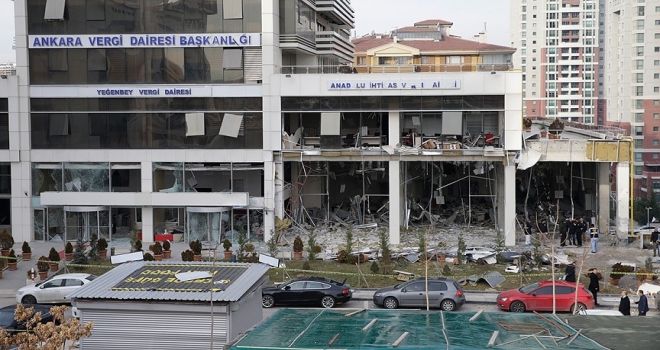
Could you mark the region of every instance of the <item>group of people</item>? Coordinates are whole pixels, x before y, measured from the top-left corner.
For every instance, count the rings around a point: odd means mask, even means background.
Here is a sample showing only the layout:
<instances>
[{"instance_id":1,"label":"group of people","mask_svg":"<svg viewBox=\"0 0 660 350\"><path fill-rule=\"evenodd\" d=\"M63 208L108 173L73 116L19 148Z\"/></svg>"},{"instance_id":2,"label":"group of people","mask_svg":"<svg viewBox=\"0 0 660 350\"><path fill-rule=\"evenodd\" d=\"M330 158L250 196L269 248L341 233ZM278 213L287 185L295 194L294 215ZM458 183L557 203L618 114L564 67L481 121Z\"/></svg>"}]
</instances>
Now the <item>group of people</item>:
<instances>
[{"instance_id":1,"label":"group of people","mask_svg":"<svg viewBox=\"0 0 660 350\"><path fill-rule=\"evenodd\" d=\"M596 306L600 305L598 302L597 295L599 291L599 282L598 271L595 267L589 270L589 284L588 289L593 295ZM634 304L637 304L639 316L646 316L646 314L649 310L648 302L647 298L642 290L638 290L639 300ZM623 315L630 316L630 311L631 303L626 291L622 291L620 301L619 310ZM576 282L575 267L575 263L574 261L567 265L565 272L566 272L565 280L569 282Z\"/></svg>"},{"instance_id":2,"label":"group of people","mask_svg":"<svg viewBox=\"0 0 660 350\"><path fill-rule=\"evenodd\" d=\"M638 305L638 312L639 316L646 316L647 312L649 311L648 300L642 289L638 291L639 300L637 302L633 302ZM631 316L630 312L631 304L629 297L628 299L627 291L622 291L621 296L619 307L619 311L625 316Z\"/></svg>"},{"instance_id":3,"label":"group of people","mask_svg":"<svg viewBox=\"0 0 660 350\"><path fill-rule=\"evenodd\" d=\"M560 228L560 246L565 247L566 245L573 246L582 247L584 240L589 239L591 244L591 252L596 253L598 249L598 243L599 233L595 225L586 222L582 216L578 219L571 219L567 218L564 223Z\"/></svg>"}]
</instances>

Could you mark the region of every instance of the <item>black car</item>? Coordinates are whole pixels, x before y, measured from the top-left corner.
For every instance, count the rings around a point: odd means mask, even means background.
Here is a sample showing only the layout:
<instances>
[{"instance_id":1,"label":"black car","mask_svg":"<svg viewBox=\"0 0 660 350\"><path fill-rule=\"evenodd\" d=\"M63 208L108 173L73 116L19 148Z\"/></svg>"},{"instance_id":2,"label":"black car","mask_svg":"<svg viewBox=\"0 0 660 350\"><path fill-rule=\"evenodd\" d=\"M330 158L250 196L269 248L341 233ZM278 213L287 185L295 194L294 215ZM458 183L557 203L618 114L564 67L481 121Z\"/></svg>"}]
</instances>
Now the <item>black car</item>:
<instances>
[{"instance_id":1,"label":"black car","mask_svg":"<svg viewBox=\"0 0 660 350\"><path fill-rule=\"evenodd\" d=\"M9 334L14 334L20 331L24 331L26 328L25 322L17 322L15 319L15 312L16 306L12 305L0 309L0 328L5 329ZM34 307L34 313L41 312L41 323L47 323L53 321L53 317L50 311L50 306L38 305L31 305L28 307Z\"/></svg>"},{"instance_id":2,"label":"black car","mask_svg":"<svg viewBox=\"0 0 660 350\"><path fill-rule=\"evenodd\" d=\"M286 283L270 287L266 287L262 289L262 307L269 308L278 305L308 305L321 306L327 308L331 308L338 304L346 303L352 299L352 292L350 285L340 282L331 279L320 277L302 277L290 281Z\"/></svg>"}]
</instances>

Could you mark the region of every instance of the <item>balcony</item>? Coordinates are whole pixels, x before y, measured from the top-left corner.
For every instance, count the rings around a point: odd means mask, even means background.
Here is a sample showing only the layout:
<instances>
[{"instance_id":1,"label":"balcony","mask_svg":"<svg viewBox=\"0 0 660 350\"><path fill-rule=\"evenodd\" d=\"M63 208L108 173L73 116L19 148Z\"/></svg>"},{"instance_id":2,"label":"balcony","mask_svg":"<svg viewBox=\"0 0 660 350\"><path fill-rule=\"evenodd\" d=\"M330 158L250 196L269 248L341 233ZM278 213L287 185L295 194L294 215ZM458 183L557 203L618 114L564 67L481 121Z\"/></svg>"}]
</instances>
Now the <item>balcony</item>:
<instances>
[{"instance_id":1,"label":"balcony","mask_svg":"<svg viewBox=\"0 0 660 350\"><path fill-rule=\"evenodd\" d=\"M343 37L338 33L331 31L321 31L315 33L316 50L319 55L329 54L337 56L347 61L353 61L354 53L354 46L349 39Z\"/></svg>"},{"instance_id":2,"label":"balcony","mask_svg":"<svg viewBox=\"0 0 660 350\"><path fill-rule=\"evenodd\" d=\"M298 51L302 53L311 54L316 54L316 45L313 37L308 37L304 35L296 34L280 34L280 47L285 50L288 49Z\"/></svg>"},{"instance_id":3,"label":"balcony","mask_svg":"<svg viewBox=\"0 0 660 350\"><path fill-rule=\"evenodd\" d=\"M316 0L316 8L318 12L322 14L334 23L340 25L347 26L352 29L354 28L355 19L353 9L352 9L348 0Z\"/></svg>"},{"instance_id":4,"label":"balcony","mask_svg":"<svg viewBox=\"0 0 660 350\"><path fill-rule=\"evenodd\" d=\"M350 73L357 74L388 73L436 72L487 72L508 71L513 69L513 65L509 63L496 63L492 64L438 64L426 65L422 64L418 65L347 65L333 66L329 65L323 66L283 66L280 70L280 74L337 74Z\"/></svg>"}]
</instances>

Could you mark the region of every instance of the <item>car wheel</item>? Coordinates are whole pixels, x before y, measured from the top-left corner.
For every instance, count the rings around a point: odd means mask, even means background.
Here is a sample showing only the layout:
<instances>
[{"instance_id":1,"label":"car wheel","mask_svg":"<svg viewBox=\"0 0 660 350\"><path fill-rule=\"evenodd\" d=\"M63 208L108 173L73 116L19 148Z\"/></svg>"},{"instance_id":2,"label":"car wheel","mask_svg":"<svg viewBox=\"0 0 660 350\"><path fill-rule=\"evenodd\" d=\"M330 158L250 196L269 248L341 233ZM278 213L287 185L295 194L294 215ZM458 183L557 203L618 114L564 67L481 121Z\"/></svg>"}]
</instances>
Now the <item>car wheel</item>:
<instances>
[{"instance_id":1,"label":"car wheel","mask_svg":"<svg viewBox=\"0 0 660 350\"><path fill-rule=\"evenodd\" d=\"M274 298L270 295L265 295L263 296L262 297L262 306L265 308L270 308L274 306L275 304Z\"/></svg>"},{"instance_id":2,"label":"car wheel","mask_svg":"<svg viewBox=\"0 0 660 350\"><path fill-rule=\"evenodd\" d=\"M447 299L441 302L440 306L443 311L454 311L456 308L456 304L453 300Z\"/></svg>"},{"instance_id":3,"label":"car wheel","mask_svg":"<svg viewBox=\"0 0 660 350\"><path fill-rule=\"evenodd\" d=\"M577 313L580 313L587 310L587 306L582 303L577 303ZM571 306L571 313L575 314L576 312L575 304Z\"/></svg>"},{"instance_id":4,"label":"car wheel","mask_svg":"<svg viewBox=\"0 0 660 350\"><path fill-rule=\"evenodd\" d=\"M25 295L21 300L22 304L37 304L37 300L34 296L30 295Z\"/></svg>"},{"instance_id":5,"label":"car wheel","mask_svg":"<svg viewBox=\"0 0 660 350\"><path fill-rule=\"evenodd\" d=\"M524 303L520 301L514 301L510 306L510 311L513 312L519 312L521 313L526 311L526 308Z\"/></svg>"},{"instance_id":6,"label":"car wheel","mask_svg":"<svg viewBox=\"0 0 660 350\"><path fill-rule=\"evenodd\" d=\"M384 307L388 309L394 309L398 308L399 304L397 300L393 297L389 297L385 299L383 303Z\"/></svg>"},{"instance_id":7,"label":"car wheel","mask_svg":"<svg viewBox=\"0 0 660 350\"><path fill-rule=\"evenodd\" d=\"M333 308L335 305L335 299L331 296L324 296L321 300L321 305L325 308Z\"/></svg>"}]
</instances>

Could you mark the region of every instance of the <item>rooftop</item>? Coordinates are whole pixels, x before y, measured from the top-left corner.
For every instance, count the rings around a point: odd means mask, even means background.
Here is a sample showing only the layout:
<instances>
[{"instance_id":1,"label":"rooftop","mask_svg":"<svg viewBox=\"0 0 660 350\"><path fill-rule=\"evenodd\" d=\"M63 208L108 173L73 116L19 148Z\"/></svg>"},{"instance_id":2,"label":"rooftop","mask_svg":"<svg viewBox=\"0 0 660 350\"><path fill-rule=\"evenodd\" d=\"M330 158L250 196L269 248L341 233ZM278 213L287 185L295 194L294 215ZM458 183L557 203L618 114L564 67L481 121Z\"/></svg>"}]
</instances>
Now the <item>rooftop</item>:
<instances>
[{"instance_id":1,"label":"rooftop","mask_svg":"<svg viewBox=\"0 0 660 350\"><path fill-rule=\"evenodd\" d=\"M210 263L195 263L185 262L181 263L153 262L138 261L123 264L106 273L70 294L68 298L87 299L141 300L183 301L220 302L237 301L249 290L262 279L269 267L262 264ZM199 278L186 281L179 280L175 275L187 272L209 272L214 277L208 278Z\"/></svg>"},{"instance_id":2,"label":"rooftop","mask_svg":"<svg viewBox=\"0 0 660 350\"><path fill-rule=\"evenodd\" d=\"M513 53L517 49L509 47L491 44L483 43L451 36L446 36L441 40L421 40L417 39L407 40L398 40L397 44L414 48L424 52L439 51L461 51L484 52L502 52ZM352 41L355 46L355 53L364 53L371 49L389 44L394 42L394 38L372 35L356 39Z\"/></svg>"},{"instance_id":3,"label":"rooftop","mask_svg":"<svg viewBox=\"0 0 660 350\"><path fill-rule=\"evenodd\" d=\"M440 19L427 19L429 20L425 20L418 22L414 23L414 26L422 26L441 25L453 25L453 22L447 21Z\"/></svg>"}]
</instances>

